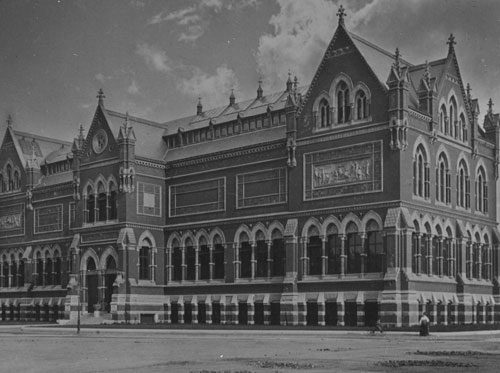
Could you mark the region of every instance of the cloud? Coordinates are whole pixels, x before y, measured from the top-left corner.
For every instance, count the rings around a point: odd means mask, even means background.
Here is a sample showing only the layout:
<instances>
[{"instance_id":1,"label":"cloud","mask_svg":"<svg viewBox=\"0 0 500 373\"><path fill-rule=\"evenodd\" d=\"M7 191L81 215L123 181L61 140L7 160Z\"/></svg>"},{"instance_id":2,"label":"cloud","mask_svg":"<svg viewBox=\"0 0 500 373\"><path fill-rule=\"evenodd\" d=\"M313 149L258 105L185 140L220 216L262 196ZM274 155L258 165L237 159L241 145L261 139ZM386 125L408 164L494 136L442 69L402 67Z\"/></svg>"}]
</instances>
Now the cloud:
<instances>
[{"instance_id":1,"label":"cloud","mask_svg":"<svg viewBox=\"0 0 500 373\"><path fill-rule=\"evenodd\" d=\"M328 0L303 0L299 1L277 0L280 8L278 13L271 17L270 24L274 29L272 33L261 35L255 55L259 71L272 90L284 88L289 68L293 75L297 75L300 82L307 85L311 81L318 66L333 35L338 22L336 14L340 5ZM366 0L347 4L346 26L348 30L352 30L359 26L368 22L374 17L381 19L388 17L387 13L394 7L394 1L386 0ZM418 2L410 0L412 8Z\"/></svg>"},{"instance_id":2,"label":"cloud","mask_svg":"<svg viewBox=\"0 0 500 373\"><path fill-rule=\"evenodd\" d=\"M223 10L231 10L236 9L240 10L249 6L256 6L259 0L250 0L246 1L236 0L206 0L198 2L194 5L179 9L171 12L166 10L154 15L147 23L151 25L158 24L165 22L172 23L179 27L178 34L178 41L185 42L194 42L199 38L204 35L210 24L212 17Z\"/></svg>"},{"instance_id":3,"label":"cloud","mask_svg":"<svg viewBox=\"0 0 500 373\"><path fill-rule=\"evenodd\" d=\"M127 92L130 94L134 95L139 93L139 88L136 81L134 80L132 80L132 81L128 88L127 87Z\"/></svg>"},{"instance_id":4,"label":"cloud","mask_svg":"<svg viewBox=\"0 0 500 373\"><path fill-rule=\"evenodd\" d=\"M102 83L103 83L107 80L111 79L111 77L110 76L106 76L102 73L97 73L94 77L96 80Z\"/></svg>"},{"instance_id":5,"label":"cloud","mask_svg":"<svg viewBox=\"0 0 500 373\"><path fill-rule=\"evenodd\" d=\"M237 97L239 83L233 70L224 65L220 65L216 70L214 74L209 74L196 67L191 68L191 72L188 78L179 79L177 82L177 87L181 93L194 98L201 97L205 108L223 105L228 102L231 89L235 89L235 94Z\"/></svg>"},{"instance_id":6,"label":"cloud","mask_svg":"<svg viewBox=\"0 0 500 373\"><path fill-rule=\"evenodd\" d=\"M170 72L172 69L172 63L167 56L165 52L154 46L146 44L140 44L137 46L136 53L145 59L146 63L156 70L162 72Z\"/></svg>"}]
</instances>

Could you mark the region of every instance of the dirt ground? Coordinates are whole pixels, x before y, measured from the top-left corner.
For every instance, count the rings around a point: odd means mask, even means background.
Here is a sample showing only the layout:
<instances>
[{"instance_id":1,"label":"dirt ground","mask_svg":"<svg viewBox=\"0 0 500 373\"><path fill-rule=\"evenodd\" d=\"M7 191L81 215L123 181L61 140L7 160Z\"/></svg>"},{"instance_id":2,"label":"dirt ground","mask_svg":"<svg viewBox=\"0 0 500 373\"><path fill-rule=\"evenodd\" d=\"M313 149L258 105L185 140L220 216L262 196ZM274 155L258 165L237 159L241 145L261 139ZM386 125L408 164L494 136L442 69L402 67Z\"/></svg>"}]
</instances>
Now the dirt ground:
<instances>
[{"instance_id":1,"label":"dirt ground","mask_svg":"<svg viewBox=\"0 0 500 373\"><path fill-rule=\"evenodd\" d=\"M429 372L438 370L442 373L449 372L497 372L500 361L500 331L496 334L433 334L429 337L422 337L409 333L389 333L385 335L351 332L341 333L322 331L251 331L243 330L225 331L203 330L156 330L140 331L83 330L79 336L72 330L37 328L23 328L19 326L0 326L0 372L131 372L179 372L198 373L301 372Z\"/></svg>"}]
</instances>

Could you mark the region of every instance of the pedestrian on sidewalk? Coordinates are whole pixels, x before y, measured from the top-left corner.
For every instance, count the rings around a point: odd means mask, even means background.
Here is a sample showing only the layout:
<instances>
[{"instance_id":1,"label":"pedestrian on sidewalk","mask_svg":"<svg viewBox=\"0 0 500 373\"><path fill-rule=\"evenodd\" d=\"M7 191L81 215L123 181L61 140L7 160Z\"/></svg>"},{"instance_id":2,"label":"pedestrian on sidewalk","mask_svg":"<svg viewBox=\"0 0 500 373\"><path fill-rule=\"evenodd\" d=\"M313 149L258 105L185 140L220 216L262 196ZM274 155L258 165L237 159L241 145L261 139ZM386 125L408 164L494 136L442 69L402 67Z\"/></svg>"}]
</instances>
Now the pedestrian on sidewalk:
<instances>
[{"instance_id":1,"label":"pedestrian on sidewalk","mask_svg":"<svg viewBox=\"0 0 500 373\"><path fill-rule=\"evenodd\" d=\"M429 336L429 327L430 321L425 312L424 311L419 321L420 329L420 336Z\"/></svg>"},{"instance_id":2,"label":"pedestrian on sidewalk","mask_svg":"<svg viewBox=\"0 0 500 373\"><path fill-rule=\"evenodd\" d=\"M380 319L377 319L374 329L372 330L372 334L374 334L378 331L382 334L384 334L384 332Z\"/></svg>"}]
</instances>

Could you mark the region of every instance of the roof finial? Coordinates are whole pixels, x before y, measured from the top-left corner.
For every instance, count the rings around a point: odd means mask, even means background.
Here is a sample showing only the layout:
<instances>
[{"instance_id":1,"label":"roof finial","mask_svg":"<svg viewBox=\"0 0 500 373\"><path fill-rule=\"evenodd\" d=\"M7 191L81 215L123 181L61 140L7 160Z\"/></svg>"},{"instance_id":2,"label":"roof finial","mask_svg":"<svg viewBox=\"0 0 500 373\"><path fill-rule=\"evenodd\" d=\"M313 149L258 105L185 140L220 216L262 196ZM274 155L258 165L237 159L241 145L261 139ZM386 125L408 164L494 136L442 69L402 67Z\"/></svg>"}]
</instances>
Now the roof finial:
<instances>
[{"instance_id":1,"label":"roof finial","mask_svg":"<svg viewBox=\"0 0 500 373\"><path fill-rule=\"evenodd\" d=\"M286 90L287 92L291 92L293 84L291 78L291 72L289 68L288 73L288 78L286 84Z\"/></svg>"},{"instance_id":2,"label":"roof finial","mask_svg":"<svg viewBox=\"0 0 500 373\"><path fill-rule=\"evenodd\" d=\"M424 79L427 83L429 86L430 82L431 75L430 72L430 65L428 61L429 60L426 60L425 65Z\"/></svg>"},{"instance_id":3,"label":"roof finial","mask_svg":"<svg viewBox=\"0 0 500 373\"><path fill-rule=\"evenodd\" d=\"M448 39L447 44L449 45L449 49L448 53L450 53L454 51L454 45L456 44L454 35L451 33Z\"/></svg>"},{"instance_id":4,"label":"roof finial","mask_svg":"<svg viewBox=\"0 0 500 373\"><path fill-rule=\"evenodd\" d=\"M342 4L341 4L336 15L337 15L339 19L338 24L339 22L339 25L345 26L344 19L344 18L347 14L345 13L345 9Z\"/></svg>"},{"instance_id":5,"label":"roof finial","mask_svg":"<svg viewBox=\"0 0 500 373\"><path fill-rule=\"evenodd\" d=\"M201 97L198 97L197 112L197 114L198 116L202 114L203 110L203 107L201 101Z\"/></svg>"},{"instance_id":6,"label":"roof finial","mask_svg":"<svg viewBox=\"0 0 500 373\"><path fill-rule=\"evenodd\" d=\"M234 90L232 87L231 91L230 100L230 106L234 105L235 103L235 99Z\"/></svg>"},{"instance_id":7,"label":"roof finial","mask_svg":"<svg viewBox=\"0 0 500 373\"><path fill-rule=\"evenodd\" d=\"M98 95L95 97L98 98L98 104L101 105L103 104L103 101L106 96L105 96L103 91L101 87L98 92Z\"/></svg>"},{"instance_id":8,"label":"roof finial","mask_svg":"<svg viewBox=\"0 0 500 373\"><path fill-rule=\"evenodd\" d=\"M298 86L298 79L296 75L294 78L294 91L296 91Z\"/></svg>"},{"instance_id":9,"label":"roof finial","mask_svg":"<svg viewBox=\"0 0 500 373\"><path fill-rule=\"evenodd\" d=\"M488 114L492 114L493 113L492 108L494 104L493 103L491 97L488 102Z\"/></svg>"},{"instance_id":10,"label":"roof finial","mask_svg":"<svg viewBox=\"0 0 500 373\"><path fill-rule=\"evenodd\" d=\"M261 99L263 96L263 90L261 84L262 86L262 78L260 77L258 82L259 86L258 84L257 95L257 99Z\"/></svg>"},{"instance_id":11,"label":"roof finial","mask_svg":"<svg viewBox=\"0 0 500 373\"><path fill-rule=\"evenodd\" d=\"M12 128L13 120L12 116L9 114L6 121L9 128Z\"/></svg>"},{"instance_id":12,"label":"roof finial","mask_svg":"<svg viewBox=\"0 0 500 373\"><path fill-rule=\"evenodd\" d=\"M399 74L401 70L400 59L401 59L401 55L398 46L395 51L395 61L394 66L396 70L398 73Z\"/></svg>"},{"instance_id":13,"label":"roof finial","mask_svg":"<svg viewBox=\"0 0 500 373\"><path fill-rule=\"evenodd\" d=\"M83 136L84 128L82 124L81 124L80 123L79 130L79 137L81 138L85 137Z\"/></svg>"},{"instance_id":14,"label":"roof finial","mask_svg":"<svg viewBox=\"0 0 500 373\"><path fill-rule=\"evenodd\" d=\"M469 83L467 83L466 90L467 101L470 103L472 98L471 95L471 88Z\"/></svg>"},{"instance_id":15,"label":"roof finial","mask_svg":"<svg viewBox=\"0 0 500 373\"><path fill-rule=\"evenodd\" d=\"M124 129L127 130L128 130L129 126L129 114L127 110L125 117L125 122L123 124Z\"/></svg>"}]
</instances>

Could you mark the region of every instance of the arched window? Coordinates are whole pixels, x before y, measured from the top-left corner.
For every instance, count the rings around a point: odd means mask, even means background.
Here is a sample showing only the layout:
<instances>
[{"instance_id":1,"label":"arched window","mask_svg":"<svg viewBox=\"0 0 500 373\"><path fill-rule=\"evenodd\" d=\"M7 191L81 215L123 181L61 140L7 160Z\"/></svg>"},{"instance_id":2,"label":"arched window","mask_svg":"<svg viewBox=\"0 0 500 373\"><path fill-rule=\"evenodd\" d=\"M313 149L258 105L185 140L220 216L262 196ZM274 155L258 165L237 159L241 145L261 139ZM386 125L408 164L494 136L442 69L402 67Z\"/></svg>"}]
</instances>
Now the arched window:
<instances>
[{"instance_id":1,"label":"arched window","mask_svg":"<svg viewBox=\"0 0 500 373\"><path fill-rule=\"evenodd\" d=\"M191 280L191 281L196 279L196 251L192 241L189 237L185 241L185 254L186 276L186 280Z\"/></svg>"},{"instance_id":2,"label":"arched window","mask_svg":"<svg viewBox=\"0 0 500 373\"><path fill-rule=\"evenodd\" d=\"M8 260L6 255L3 255L2 260L2 287L9 287L9 265Z\"/></svg>"},{"instance_id":3,"label":"arched window","mask_svg":"<svg viewBox=\"0 0 500 373\"><path fill-rule=\"evenodd\" d=\"M452 270L453 248L453 237L450 228L447 228L446 233L446 237L443 242L442 253L442 263L443 271L442 276L453 276Z\"/></svg>"},{"instance_id":4,"label":"arched window","mask_svg":"<svg viewBox=\"0 0 500 373\"><path fill-rule=\"evenodd\" d=\"M427 199L430 198L430 185L429 181L430 177L430 171L429 164L427 159L427 155L423 146L419 145L416 151L413 162L413 177L414 195Z\"/></svg>"},{"instance_id":5,"label":"arched window","mask_svg":"<svg viewBox=\"0 0 500 373\"><path fill-rule=\"evenodd\" d=\"M239 250L240 272L240 278L250 278L252 273L251 267L252 251L251 244L250 244L248 235L244 232L242 232L239 239L240 245Z\"/></svg>"},{"instance_id":6,"label":"arched window","mask_svg":"<svg viewBox=\"0 0 500 373\"><path fill-rule=\"evenodd\" d=\"M366 230L367 234L366 241L366 254L367 252L366 261L367 259L366 268L366 272L383 272L385 268L384 263L385 262L384 247L382 232L378 224L373 220L368 222Z\"/></svg>"},{"instance_id":7,"label":"arched window","mask_svg":"<svg viewBox=\"0 0 500 373\"><path fill-rule=\"evenodd\" d=\"M444 153L440 153L438 160L438 163L436 171L436 200L447 204L451 204L451 177L448 165L448 161Z\"/></svg>"},{"instance_id":8,"label":"arched window","mask_svg":"<svg viewBox=\"0 0 500 373\"><path fill-rule=\"evenodd\" d=\"M24 267L23 254L20 253L18 259L19 266L18 269L18 285L19 287L23 287L24 285Z\"/></svg>"},{"instance_id":9,"label":"arched window","mask_svg":"<svg viewBox=\"0 0 500 373\"><path fill-rule=\"evenodd\" d=\"M472 238L470 232L467 232L467 236L468 238L466 244L466 277L470 279L473 275L473 268L472 253L472 249L473 245Z\"/></svg>"},{"instance_id":10,"label":"arched window","mask_svg":"<svg viewBox=\"0 0 500 373\"><path fill-rule=\"evenodd\" d=\"M225 273L224 261L225 261L223 241L219 235L216 235L213 240L213 261L214 265L213 276L214 279L224 279Z\"/></svg>"},{"instance_id":11,"label":"arched window","mask_svg":"<svg viewBox=\"0 0 500 373\"><path fill-rule=\"evenodd\" d=\"M339 124L346 123L350 120L350 92L346 82L342 81L337 85L336 91L337 107L337 121Z\"/></svg>"},{"instance_id":12,"label":"arched window","mask_svg":"<svg viewBox=\"0 0 500 373\"><path fill-rule=\"evenodd\" d=\"M256 235L256 249L255 258L257 262L256 265L256 270L255 277L267 277L267 272L268 246L264 235L262 231L258 231Z\"/></svg>"},{"instance_id":13,"label":"arched window","mask_svg":"<svg viewBox=\"0 0 500 373\"><path fill-rule=\"evenodd\" d=\"M182 279L182 252L179 243L177 239L175 239L172 244L172 260L173 280L176 281L181 281Z\"/></svg>"},{"instance_id":14,"label":"arched window","mask_svg":"<svg viewBox=\"0 0 500 373\"><path fill-rule=\"evenodd\" d=\"M43 260L40 252L37 253L36 262L36 283L35 281L36 286L41 286L44 284L43 281Z\"/></svg>"},{"instance_id":15,"label":"arched window","mask_svg":"<svg viewBox=\"0 0 500 373\"><path fill-rule=\"evenodd\" d=\"M480 279L481 258L481 247L480 238L478 234L476 233L475 237L475 241L473 244L472 252L473 256L473 272L472 277L476 279Z\"/></svg>"},{"instance_id":16,"label":"arched window","mask_svg":"<svg viewBox=\"0 0 500 373\"><path fill-rule=\"evenodd\" d=\"M332 223L327 229L327 274L341 274L341 237L338 232L337 227Z\"/></svg>"},{"instance_id":17,"label":"arched window","mask_svg":"<svg viewBox=\"0 0 500 373\"><path fill-rule=\"evenodd\" d=\"M437 235L435 235L432 239L432 255L431 259L432 263L432 274L435 275L439 275L440 263L440 254L443 241L442 236L442 231L440 227L436 226Z\"/></svg>"},{"instance_id":18,"label":"arched window","mask_svg":"<svg viewBox=\"0 0 500 373\"><path fill-rule=\"evenodd\" d=\"M424 231L421 237L420 242L421 264L421 273L426 274L430 274L430 264L429 260L431 257L432 251L431 253L432 247L432 241L431 228L427 222L424 227Z\"/></svg>"},{"instance_id":19,"label":"arched window","mask_svg":"<svg viewBox=\"0 0 500 373\"><path fill-rule=\"evenodd\" d=\"M461 139L462 141L467 142L468 140L468 135L467 126L464 114L462 114L464 113L460 114L460 121L462 134Z\"/></svg>"},{"instance_id":20,"label":"arched window","mask_svg":"<svg viewBox=\"0 0 500 373\"><path fill-rule=\"evenodd\" d=\"M459 131L458 127L457 112L457 104L455 98L456 97L451 97L450 102L450 135L456 138L458 137L458 133Z\"/></svg>"},{"instance_id":21,"label":"arched window","mask_svg":"<svg viewBox=\"0 0 500 373\"><path fill-rule=\"evenodd\" d=\"M20 179L20 175L18 170L15 170L14 175L14 189L20 189L21 184Z\"/></svg>"},{"instance_id":22,"label":"arched window","mask_svg":"<svg viewBox=\"0 0 500 373\"><path fill-rule=\"evenodd\" d=\"M368 118L368 102L366 94L362 89L358 90L355 97L356 113L356 120L360 120Z\"/></svg>"},{"instance_id":23,"label":"arched window","mask_svg":"<svg viewBox=\"0 0 500 373\"><path fill-rule=\"evenodd\" d=\"M109 184L108 205L109 212L108 214L108 218L109 220L113 220L117 219L117 190L116 185L112 180Z\"/></svg>"},{"instance_id":24,"label":"arched window","mask_svg":"<svg viewBox=\"0 0 500 373\"><path fill-rule=\"evenodd\" d=\"M85 209L86 221L88 223L93 223L95 220L95 199L94 192L91 186L89 185L87 189L86 198L86 211Z\"/></svg>"},{"instance_id":25,"label":"arched window","mask_svg":"<svg viewBox=\"0 0 500 373\"><path fill-rule=\"evenodd\" d=\"M56 251L54 255L54 261L53 276L54 280L53 281L54 285L60 285L61 283L61 266L62 260L59 252Z\"/></svg>"},{"instance_id":26,"label":"arched window","mask_svg":"<svg viewBox=\"0 0 500 373\"><path fill-rule=\"evenodd\" d=\"M107 211L107 199L106 190L103 183L99 181L97 191L98 192L97 199L97 213L98 221L106 221L107 217L106 215Z\"/></svg>"},{"instance_id":27,"label":"arched window","mask_svg":"<svg viewBox=\"0 0 500 373\"><path fill-rule=\"evenodd\" d=\"M17 267L17 263L14 254L11 254L10 261L10 271L11 283L11 287L16 287L18 286L17 277L17 272L18 268Z\"/></svg>"},{"instance_id":28,"label":"arched window","mask_svg":"<svg viewBox=\"0 0 500 373\"><path fill-rule=\"evenodd\" d=\"M482 249L482 271L481 276L482 274L482 279L489 280L491 280L491 273L492 253L491 248L489 244L489 239L487 235L484 235L484 243Z\"/></svg>"},{"instance_id":29,"label":"arched window","mask_svg":"<svg viewBox=\"0 0 500 373\"><path fill-rule=\"evenodd\" d=\"M200 279L202 280L206 280L210 279L210 251L207 242L206 238L202 236L199 241L199 257L200 275Z\"/></svg>"},{"instance_id":30,"label":"arched window","mask_svg":"<svg viewBox=\"0 0 500 373\"><path fill-rule=\"evenodd\" d=\"M457 176L457 206L464 208L470 208L470 179L467 166L464 160L460 160Z\"/></svg>"},{"instance_id":31,"label":"arched window","mask_svg":"<svg viewBox=\"0 0 500 373\"><path fill-rule=\"evenodd\" d=\"M330 124L330 107L327 100L323 98L320 102L319 107L319 120L320 128L325 128L329 126Z\"/></svg>"},{"instance_id":32,"label":"arched window","mask_svg":"<svg viewBox=\"0 0 500 373\"><path fill-rule=\"evenodd\" d=\"M319 235L319 229L315 226L311 226L308 231L308 235L307 254L309 262L307 274L312 275L322 275L322 241Z\"/></svg>"},{"instance_id":33,"label":"arched window","mask_svg":"<svg viewBox=\"0 0 500 373\"><path fill-rule=\"evenodd\" d=\"M271 241L272 241L271 245L271 253L272 263L271 276L284 276L285 274L286 255L285 250L284 243L281 231L276 229L272 232Z\"/></svg>"},{"instance_id":34,"label":"arched window","mask_svg":"<svg viewBox=\"0 0 500 373\"><path fill-rule=\"evenodd\" d=\"M50 253L47 251L45 254L45 271L44 275L45 279L45 285L53 285L53 264L51 256L50 258Z\"/></svg>"},{"instance_id":35,"label":"arched window","mask_svg":"<svg viewBox=\"0 0 500 373\"><path fill-rule=\"evenodd\" d=\"M12 191L14 189L14 185L12 171L12 167L9 163L6 168L7 180L7 189L8 191Z\"/></svg>"},{"instance_id":36,"label":"arched window","mask_svg":"<svg viewBox=\"0 0 500 373\"><path fill-rule=\"evenodd\" d=\"M439 129L441 133L443 133L447 134L448 128L448 119L445 105L443 104L440 109L439 118Z\"/></svg>"},{"instance_id":37,"label":"arched window","mask_svg":"<svg viewBox=\"0 0 500 373\"><path fill-rule=\"evenodd\" d=\"M476 199L476 210L484 213L488 213L488 188L485 171L481 165L478 170L476 177L475 189Z\"/></svg>"},{"instance_id":38,"label":"arched window","mask_svg":"<svg viewBox=\"0 0 500 373\"><path fill-rule=\"evenodd\" d=\"M139 280L150 280L150 259L152 251L152 245L150 240L147 238L143 240L142 245L139 250Z\"/></svg>"},{"instance_id":39,"label":"arched window","mask_svg":"<svg viewBox=\"0 0 500 373\"><path fill-rule=\"evenodd\" d=\"M361 273L361 256L364 252L360 236L358 232L357 226L351 222L346 229L347 235L346 239L345 252L347 257L346 260L346 273Z\"/></svg>"}]
</instances>

